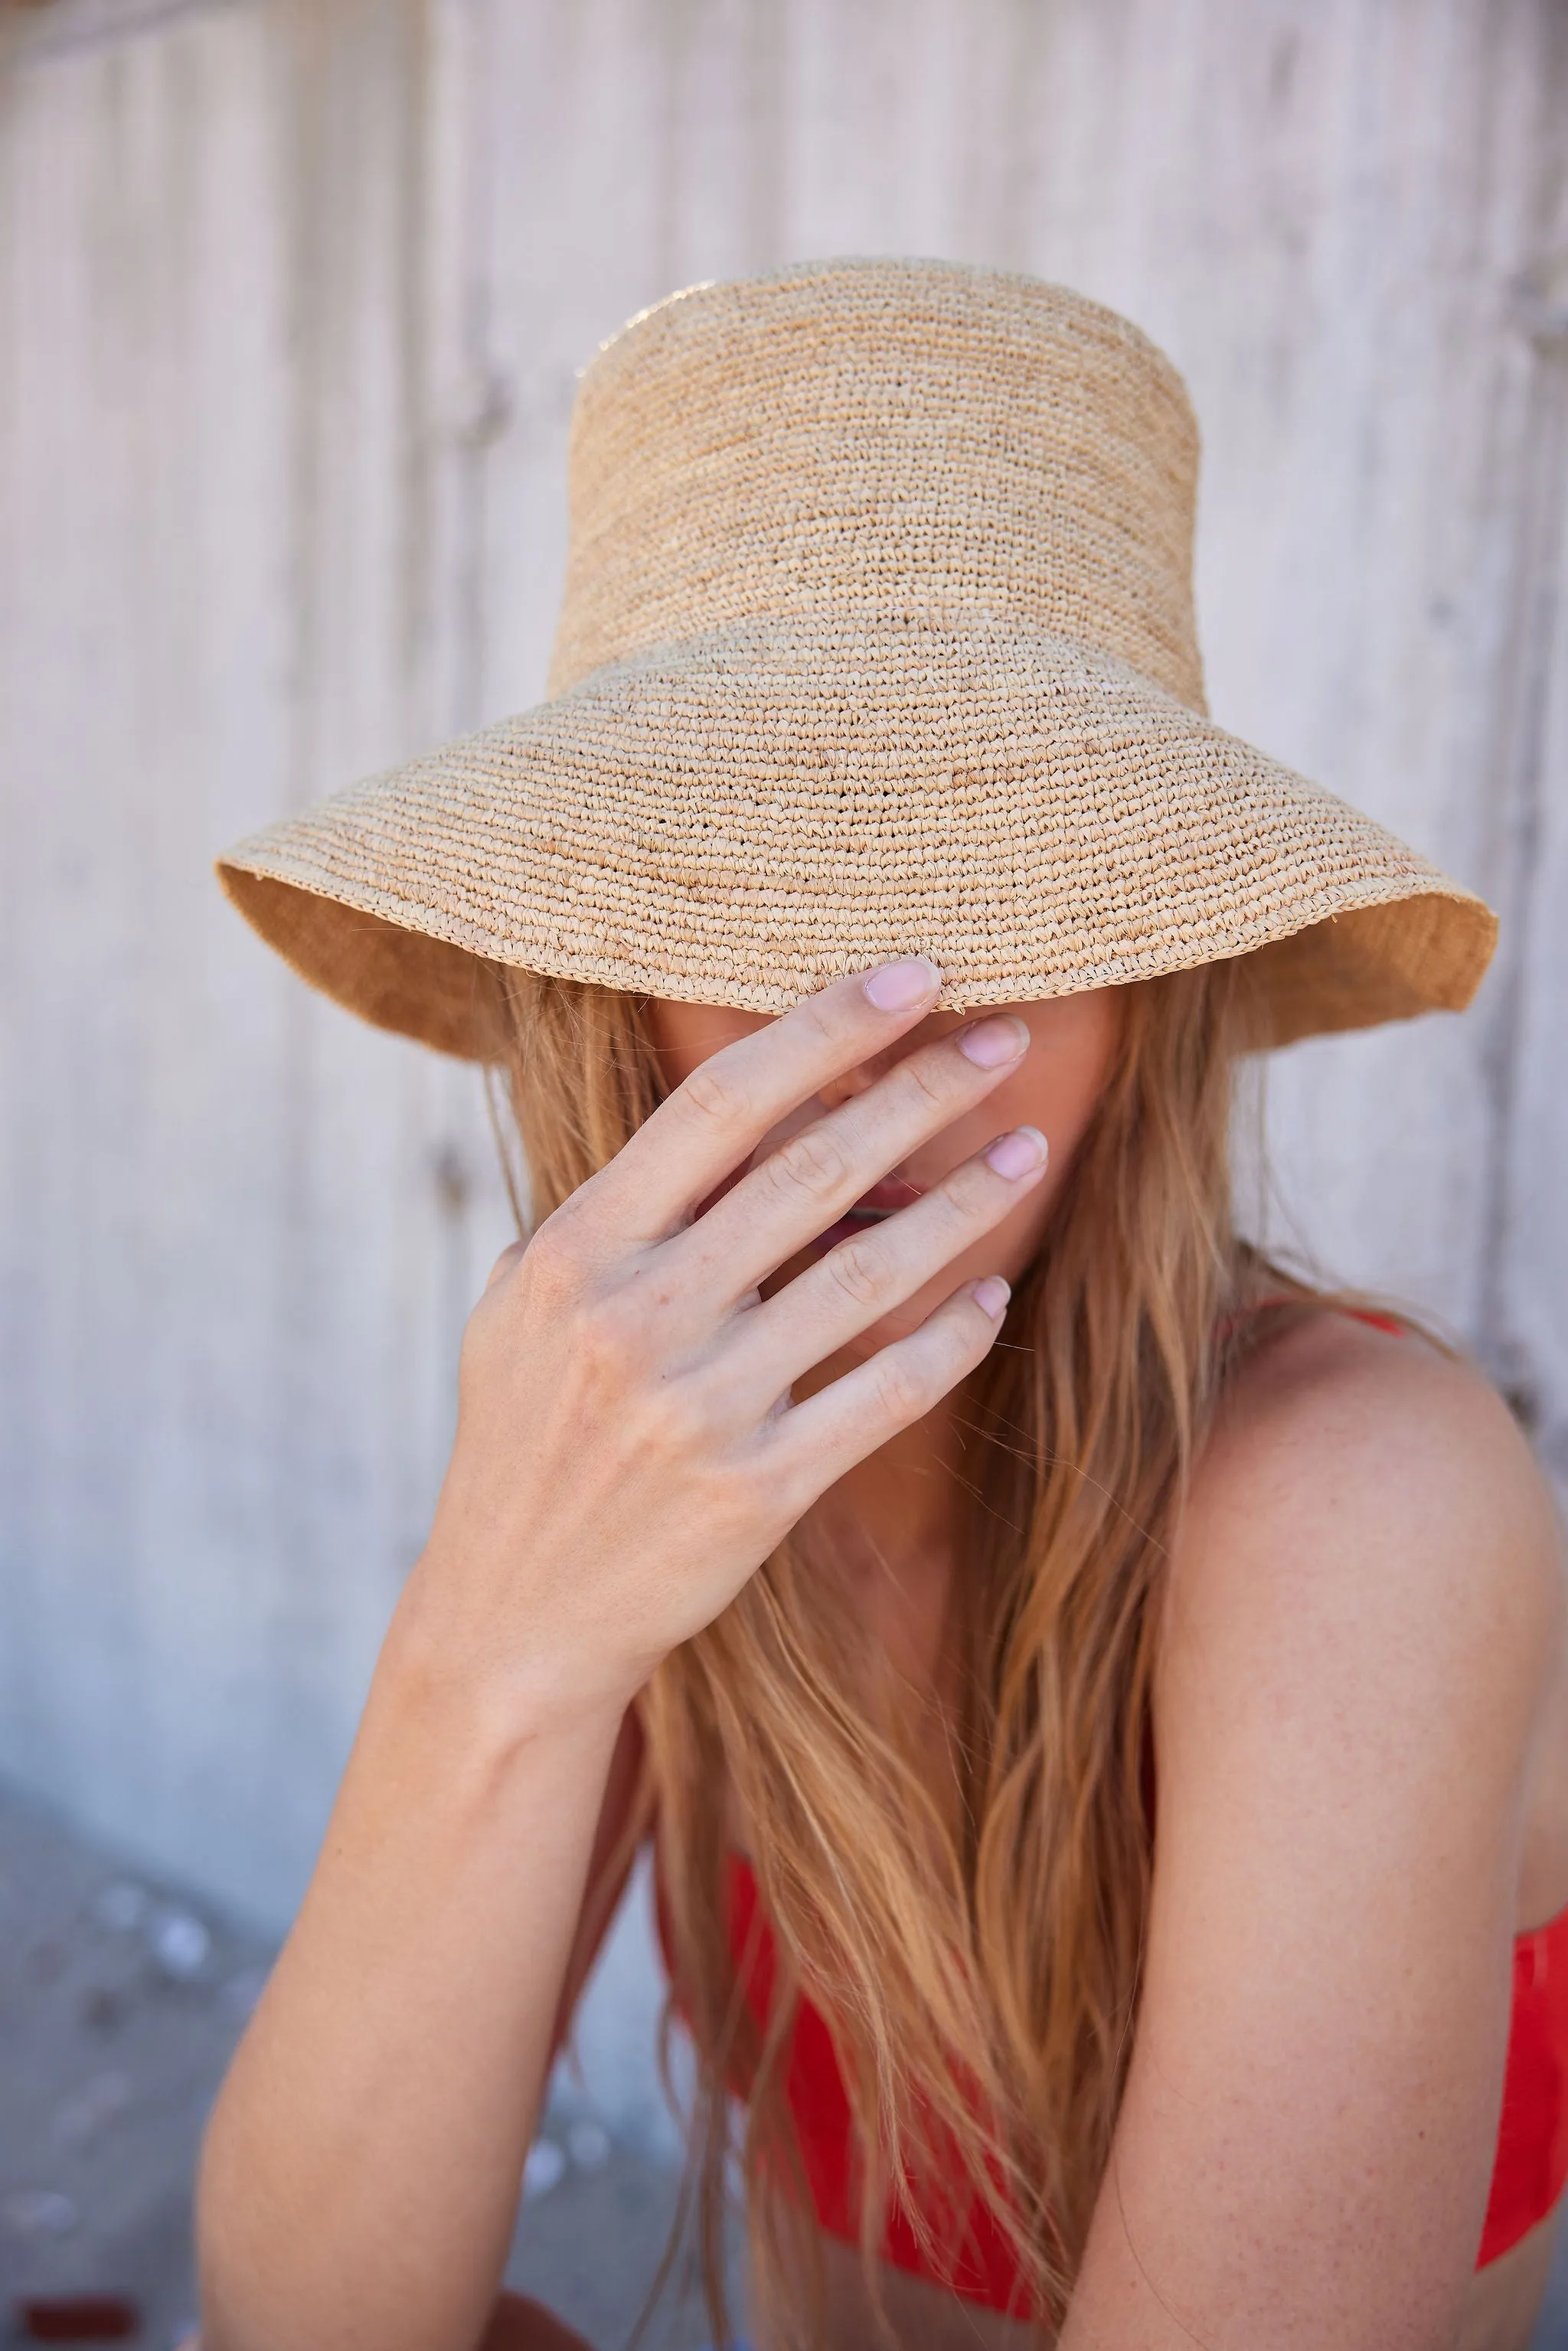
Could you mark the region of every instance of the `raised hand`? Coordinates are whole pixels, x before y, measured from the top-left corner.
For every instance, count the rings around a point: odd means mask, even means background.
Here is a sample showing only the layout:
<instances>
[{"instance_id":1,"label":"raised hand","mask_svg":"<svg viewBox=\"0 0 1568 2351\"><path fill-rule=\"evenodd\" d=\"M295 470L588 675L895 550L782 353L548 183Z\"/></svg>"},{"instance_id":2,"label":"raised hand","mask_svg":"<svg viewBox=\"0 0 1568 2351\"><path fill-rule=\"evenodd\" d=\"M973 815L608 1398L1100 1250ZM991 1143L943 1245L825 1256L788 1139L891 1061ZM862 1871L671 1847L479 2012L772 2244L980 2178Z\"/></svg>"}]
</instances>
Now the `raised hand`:
<instances>
[{"instance_id":1,"label":"raised hand","mask_svg":"<svg viewBox=\"0 0 1568 2351\"><path fill-rule=\"evenodd\" d=\"M919 1326L798 1404L791 1384L915 1292L1007 1214L1044 1171L1044 1138L1022 1128L967 1160L908 1207L841 1241L766 1300L761 1286L918 1146L976 1105L1016 1067L1030 1041L1022 1021L989 1016L913 1050L867 1089L768 1149L770 1134L834 1080L883 1054L930 1011L940 976L921 958L838 982L701 1063L612 1161L497 1266L465 1338L458 1434L430 1542L405 1600L414 1620L486 1657L525 1706L529 1720L625 1702L665 1654L717 1615L811 1502L845 1471L931 1407L986 1355L1009 1294L998 1278L964 1284Z\"/></svg>"}]
</instances>

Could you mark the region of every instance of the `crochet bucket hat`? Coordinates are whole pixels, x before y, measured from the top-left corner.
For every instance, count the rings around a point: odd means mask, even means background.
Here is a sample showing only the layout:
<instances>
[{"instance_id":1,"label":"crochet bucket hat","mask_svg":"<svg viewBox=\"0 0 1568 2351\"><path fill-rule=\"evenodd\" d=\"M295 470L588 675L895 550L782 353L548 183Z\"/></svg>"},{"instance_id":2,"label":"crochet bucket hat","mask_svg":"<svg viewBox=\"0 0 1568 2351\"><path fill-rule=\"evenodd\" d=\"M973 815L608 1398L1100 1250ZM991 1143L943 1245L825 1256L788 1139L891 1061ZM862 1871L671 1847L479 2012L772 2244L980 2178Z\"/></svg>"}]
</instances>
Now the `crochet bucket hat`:
<instances>
[{"instance_id":1,"label":"crochet bucket hat","mask_svg":"<svg viewBox=\"0 0 1568 2351\"><path fill-rule=\"evenodd\" d=\"M1030 277L924 261L868 260L801 266L762 279L694 287L642 314L601 350L583 375L571 427L570 562L547 701L269 827L220 860L223 885L256 930L305 977L371 1021L474 1059L493 1050L494 966L671 998L777 1011L844 971L909 952L935 958L952 1008L1050 997L1253 955L1259 1044L1466 1005L1489 962L1497 925L1487 906L1366 817L1207 719L1190 590L1197 431L1180 376L1138 329L1094 302Z\"/></svg>"}]
</instances>

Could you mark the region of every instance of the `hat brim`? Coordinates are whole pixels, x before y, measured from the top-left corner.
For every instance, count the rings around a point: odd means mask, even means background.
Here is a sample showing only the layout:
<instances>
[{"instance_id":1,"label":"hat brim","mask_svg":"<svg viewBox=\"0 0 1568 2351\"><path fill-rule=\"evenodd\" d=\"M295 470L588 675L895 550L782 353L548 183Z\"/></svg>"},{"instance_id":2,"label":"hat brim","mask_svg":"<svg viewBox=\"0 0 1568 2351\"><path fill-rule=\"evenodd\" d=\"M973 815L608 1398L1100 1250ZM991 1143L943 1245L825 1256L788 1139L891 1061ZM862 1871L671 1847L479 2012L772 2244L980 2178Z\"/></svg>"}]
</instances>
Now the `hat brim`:
<instances>
[{"instance_id":1,"label":"hat brim","mask_svg":"<svg viewBox=\"0 0 1568 2351\"><path fill-rule=\"evenodd\" d=\"M513 967L643 994L777 1012L838 975L900 954L925 952L944 972L943 1003L956 1008L1037 999L1138 980L1229 956L1255 954L1260 1045L1467 1005L1491 956L1497 921L1486 905L1364 814L1218 727L1121 662L1066 640L966 618L950 627L923 612L904 621L837 616L769 621L655 646L598 670L557 698L358 786L233 848L218 863L225 889L258 932L307 979L373 1023L475 1060L497 1050L487 966Z\"/></svg>"}]
</instances>

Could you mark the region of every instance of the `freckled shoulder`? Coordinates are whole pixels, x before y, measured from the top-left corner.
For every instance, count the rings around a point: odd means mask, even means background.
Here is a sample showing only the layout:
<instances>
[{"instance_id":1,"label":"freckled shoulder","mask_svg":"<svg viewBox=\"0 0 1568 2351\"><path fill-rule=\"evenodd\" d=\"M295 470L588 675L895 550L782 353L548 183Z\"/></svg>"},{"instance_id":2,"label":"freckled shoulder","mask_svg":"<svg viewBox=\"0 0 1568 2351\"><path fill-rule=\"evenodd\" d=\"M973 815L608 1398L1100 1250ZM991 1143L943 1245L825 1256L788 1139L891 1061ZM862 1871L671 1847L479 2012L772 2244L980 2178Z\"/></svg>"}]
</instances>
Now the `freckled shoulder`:
<instances>
[{"instance_id":1,"label":"freckled shoulder","mask_svg":"<svg viewBox=\"0 0 1568 2351\"><path fill-rule=\"evenodd\" d=\"M1564 1606L1555 1513L1521 1435L1484 1380L1424 1343L1317 1310L1279 1318L1239 1369L1206 1447L1173 1547L1154 1693L1155 1853L1140 2006L1112 2172L1079 2286L1098 2314L1131 2280L1151 2316L1113 2339L1186 2343L1229 2325L1233 2340L1359 2344L1454 2342L1494 2163L1515 1934L1562 1900L1562 1852L1537 1860L1534 1891L1526 1888L1543 1731L1559 1708ZM1141 2287L1158 2279L1158 2312Z\"/></svg>"},{"instance_id":2,"label":"freckled shoulder","mask_svg":"<svg viewBox=\"0 0 1568 2351\"><path fill-rule=\"evenodd\" d=\"M1162 1679L1175 1698L1194 1637L1209 1656L1223 1652L1235 1671L1278 1663L1293 1644L1303 1658L1322 1640L1350 1644L1371 1670L1437 1698L1468 1678L1483 1702L1532 1718L1558 1673L1566 1622L1562 1531L1552 1494L1507 1406L1475 1368L1412 1336L1385 1332L1344 1314L1322 1310L1288 1317L1239 1368L1201 1455L1172 1552Z\"/></svg>"}]
</instances>

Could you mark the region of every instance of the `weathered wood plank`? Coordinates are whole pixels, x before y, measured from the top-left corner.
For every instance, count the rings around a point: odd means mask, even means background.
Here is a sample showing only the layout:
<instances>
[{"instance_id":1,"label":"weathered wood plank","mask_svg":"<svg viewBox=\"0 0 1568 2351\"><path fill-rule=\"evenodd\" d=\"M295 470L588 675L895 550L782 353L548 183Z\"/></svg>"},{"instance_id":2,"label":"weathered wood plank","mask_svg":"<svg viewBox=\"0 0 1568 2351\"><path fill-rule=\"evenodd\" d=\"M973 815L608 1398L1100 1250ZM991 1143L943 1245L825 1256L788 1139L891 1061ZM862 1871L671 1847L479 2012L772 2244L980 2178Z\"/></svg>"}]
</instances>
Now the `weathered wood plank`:
<instances>
[{"instance_id":1,"label":"weathered wood plank","mask_svg":"<svg viewBox=\"0 0 1568 2351\"><path fill-rule=\"evenodd\" d=\"M1520 922L1501 976L1504 1013L1495 1041L1497 1215L1487 1268L1488 1342L1562 1489L1568 1490L1568 136L1558 142L1554 173L1542 189L1543 257L1521 291L1521 312L1539 352L1532 444L1532 512L1536 527L1527 544L1516 596L1519 643L1513 753L1520 782L1517 854L1521 874Z\"/></svg>"},{"instance_id":2,"label":"weathered wood plank","mask_svg":"<svg viewBox=\"0 0 1568 2351\"><path fill-rule=\"evenodd\" d=\"M0 1639L0 1761L92 1821L277 1919L298 1895L391 1599L422 1537L449 1427L456 1335L499 1217L473 1080L314 1002L251 941L215 893L210 857L239 831L461 722L446 637L455 606L434 564L451 494L431 397L429 285L460 273L424 252L432 75L423 12L369 5L329 12L236 10L31 68L8 92L5 263L6 638L18 655L9 695L5 934L12 1004L5 1154L5 1635Z\"/></svg>"}]
</instances>

